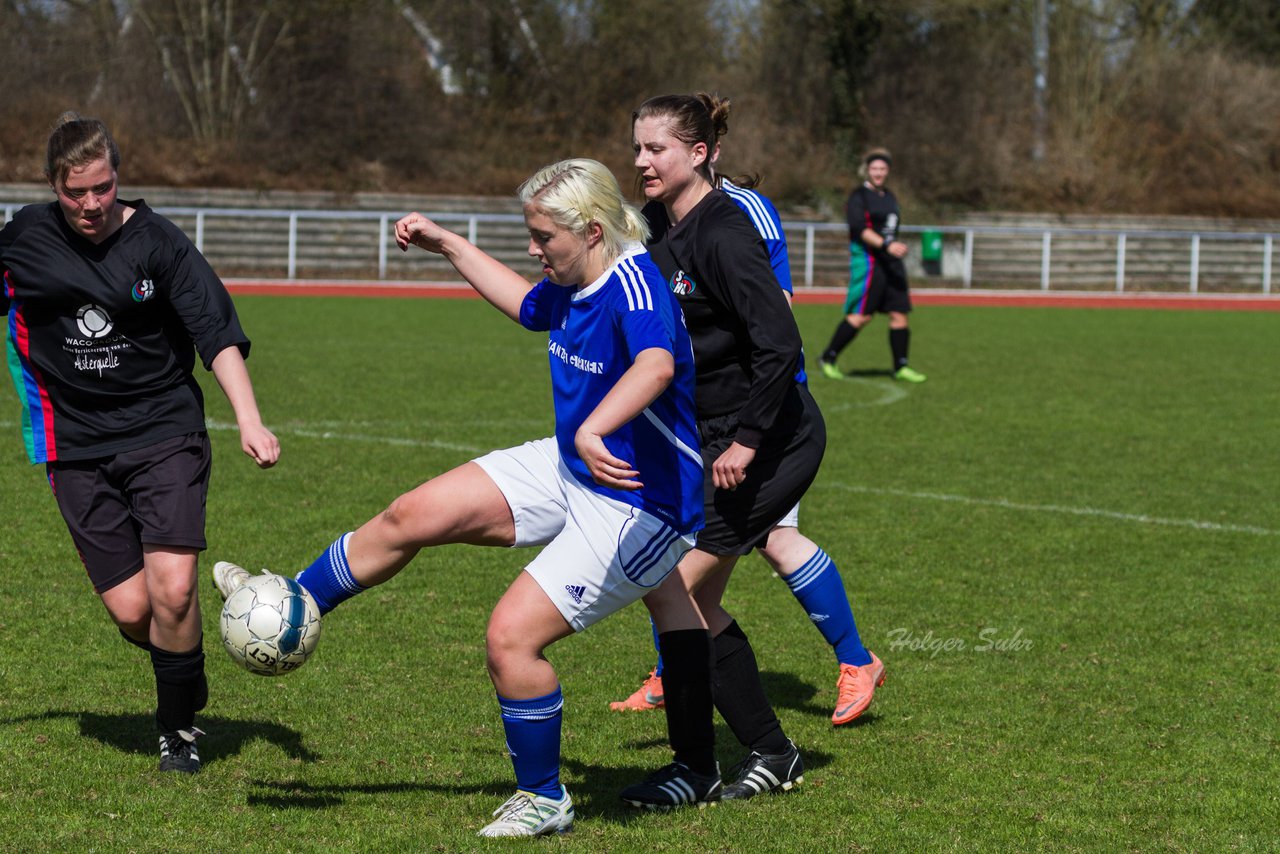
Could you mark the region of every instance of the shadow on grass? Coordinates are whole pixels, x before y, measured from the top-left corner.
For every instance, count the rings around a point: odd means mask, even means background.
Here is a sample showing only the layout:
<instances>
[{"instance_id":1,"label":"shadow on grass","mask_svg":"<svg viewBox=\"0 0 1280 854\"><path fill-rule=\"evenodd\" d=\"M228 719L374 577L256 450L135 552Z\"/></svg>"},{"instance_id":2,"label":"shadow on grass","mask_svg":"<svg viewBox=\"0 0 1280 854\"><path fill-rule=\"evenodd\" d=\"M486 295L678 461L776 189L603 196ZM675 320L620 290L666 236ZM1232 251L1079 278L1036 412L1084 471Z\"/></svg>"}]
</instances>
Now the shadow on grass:
<instances>
[{"instance_id":1,"label":"shadow on grass","mask_svg":"<svg viewBox=\"0 0 1280 854\"><path fill-rule=\"evenodd\" d=\"M854 370L843 371L846 377L859 378L868 378L881 377L892 378L895 372L888 369L858 369Z\"/></svg>"},{"instance_id":2,"label":"shadow on grass","mask_svg":"<svg viewBox=\"0 0 1280 854\"><path fill-rule=\"evenodd\" d=\"M663 728L662 736L634 739L619 744L620 748L649 758L647 762L605 767L591 762L589 758L562 757L563 769L579 777L570 787L578 815L622 825L663 820L650 811L635 809L618 797L622 789L646 778L672 759ZM819 690L788 673L763 672L761 676L767 693L775 707L829 718L832 710L813 701ZM735 779L740 769L736 765L749 754L717 714L716 723L717 753L725 783ZM812 772L830 765L836 757L833 753L817 749L811 745L799 744L806 772ZM661 711L630 713L661 716ZM734 809L737 804L727 803L720 808ZM803 793L803 783L798 791Z\"/></svg>"},{"instance_id":3,"label":"shadow on grass","mask_svg":"<svg viewBox=\"0 0 1280 854\"><path fill-rule=\"evenodd\" d=\"M789 673L761 671L761 679L766 692L776 709L786 709L804 714L829 718L834 708L835 696L834 679L829 690L819 697L819 690ZM849 730L863 726L874 725L877 718L874 712L867 711L850 723L834 729Z\"/></svg>"},{"instance_id":4,"label":"shadow on grass","mask_svg":"<svg viewBox=\"0 0 1280 854\"><path fill-rule=\"evenodd\" d=\"M246 805L276 809L324 809L342 804L347 794L372 795L426 792L458 795L471 794L484 794L493 796L496 801L504 800L512 794L515 784L507 779L484 784L469 785L417 782L397 782L354 784L314 784L295 779L286 781L254 780L250 782L258 789L246 797Z\"/></svg>"},{"instance_id":5,"label":"shadow on grass","mask_svg":"<svg viewBox=\"0 0 1280 854\"><path fill-rule=\"evenodd\" d=\"M646 765L628 765L604 767L571 758L562 759L563 768L582 778L570 787L578 816L588 816L595 821L604 821L624 826L654 821L661 822L660 813L635 808L622 801L619 794L624 788L648 777L670 759L669 755L654 763ZM831 753L801 747L806 773L830 765L833 760ZM745 758L747 751L730 735L718 732L719 754L722 758L727 755ZM722 776L726 783L736 779L736 768L734 763L727 764L721 760ZM731 801L720 808L732 809L737 805ZM795 791L798 795L805 790L803 784Z\"/></svg>"},{"instance_id":6,"label":"shadow on grass","mask_svg":"<svg viewBox=\"0 0 1280 854\"><path fill-rule=\"evenodd\" d=\"M205 766L222 758L238 754L249 741L265 741L277 746L291 758L306 761L315 761L321 757L305 747L301 735L295 730L271 721L235 719L202 715L197 723L208 733L198 744L202 761ZM0 720L0 724L16 724L37 721L73 720L78 724L81 735L123 752L158 756L158 735L153 715L133 713L107 714L94 712L50 710L42 713Z\"/></svg>"}]
</instances>

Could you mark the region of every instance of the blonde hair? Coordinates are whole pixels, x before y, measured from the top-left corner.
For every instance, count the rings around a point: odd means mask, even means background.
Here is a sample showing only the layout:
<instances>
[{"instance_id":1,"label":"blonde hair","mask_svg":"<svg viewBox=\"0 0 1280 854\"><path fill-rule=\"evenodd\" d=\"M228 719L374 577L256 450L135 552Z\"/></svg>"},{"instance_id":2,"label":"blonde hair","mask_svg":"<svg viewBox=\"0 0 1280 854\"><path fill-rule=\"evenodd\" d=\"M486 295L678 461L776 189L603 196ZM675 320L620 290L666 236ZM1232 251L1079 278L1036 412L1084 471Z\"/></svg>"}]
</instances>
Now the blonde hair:
<instances>
[{"instance_id":1,"label":"blonde hair","mask_svg":"<svg viewBox=\"0 0 1280 854\"><path fill-rule=\"evenodd\" d=\"M522 203L545 212L558 226L578 235L584 235L592 222L599 224L602 231L602 246L606 257L612 262L631 244L645 241L649 235L648 225L637 209L625 201L614 175L601 163L592 159L579 158L561 161L542 168L526 180L519 188L518 195Z\"/></svg>"},{"instance_id":2,"label":"blonde hair","mask_svg":"<svg viewBox=\"0 0 1280 854\"><path fill-rule=\"evenodd\" d=\"M99 120L83 118L75 111L67 111L60 115L48 140L46 154L45 175L52 187L64 181L72 168L85 166L103 157L107 157L113 170L118 169L120 157L117 147L104 123Z\"/></svg>"}]
</instances>

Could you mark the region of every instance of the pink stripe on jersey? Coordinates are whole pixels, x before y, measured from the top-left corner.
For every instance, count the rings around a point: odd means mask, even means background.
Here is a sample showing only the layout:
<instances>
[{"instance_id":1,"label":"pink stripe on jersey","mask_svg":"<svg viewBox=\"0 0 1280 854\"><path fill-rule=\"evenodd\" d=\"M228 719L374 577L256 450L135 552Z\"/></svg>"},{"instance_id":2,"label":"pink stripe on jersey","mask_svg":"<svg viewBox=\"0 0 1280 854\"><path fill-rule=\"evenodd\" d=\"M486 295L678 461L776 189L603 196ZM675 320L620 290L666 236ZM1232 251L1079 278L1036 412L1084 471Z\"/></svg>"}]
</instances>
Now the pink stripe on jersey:
<instances>
[{"instance_id":1,"label":"pink stripe on jersey","mask_svg":"<svg viewBox=\"0 0 1280 854\"><path fill-rule=\"evenodd\" d=\"M57 450L54 427L54 411L43 376L32 364L30 353L30 337L23 304L13 299L14 290L7 270L5 276L6 293L11 301L11 330L13 343L21 361L21 381L25 387L17 391L22 394L32 420L33 442L38 431L43 439L43 454L35 448L28 449L36 462L57 460Z\"/></svg>"}]
</instances>

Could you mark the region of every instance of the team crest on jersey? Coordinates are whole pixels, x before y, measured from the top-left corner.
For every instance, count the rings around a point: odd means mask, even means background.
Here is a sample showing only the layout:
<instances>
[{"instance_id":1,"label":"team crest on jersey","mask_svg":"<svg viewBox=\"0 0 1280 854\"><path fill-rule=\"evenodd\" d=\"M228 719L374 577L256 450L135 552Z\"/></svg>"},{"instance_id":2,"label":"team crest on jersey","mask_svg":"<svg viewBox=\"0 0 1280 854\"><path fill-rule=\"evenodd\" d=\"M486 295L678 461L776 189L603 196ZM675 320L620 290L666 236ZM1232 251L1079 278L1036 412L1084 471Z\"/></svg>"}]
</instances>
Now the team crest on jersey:
<instances>
[{"instance_id":1,"label":"team crest on jersey","mask_svg":"<svg viewBox=\"0 0 1280 854\"><path fill-rule=\"evenodd\" d=\"M153 298L155 291L155 287L152 280L144 278L135 283L132 289L132 297L135 302L143 302Z\"/></svg>"},{"instance_id":2,"label":"team crest on jersey","mask_svg":"<svg viewBox=\"0 0 1280 854\"><path fill-rule=\"evenodd\" d=\"M671 278L669 285L671 291L678 296L682 296L692 294L696 288L696 283L681 269L676 272Z\"/></svg>"},{"instance_id":3,"label":"team crest on jersey","mask_svg":"<svg viewBox=\"0 0 1280 854\"><path fill-rule=\"evenodd\" d=\"M88 339L99 339L108 335L113 330L113 323L107 311L100 306L93 304L86 304L77 310L76 321L78 328L84 337Z\"/></svg>"}]
</instances>

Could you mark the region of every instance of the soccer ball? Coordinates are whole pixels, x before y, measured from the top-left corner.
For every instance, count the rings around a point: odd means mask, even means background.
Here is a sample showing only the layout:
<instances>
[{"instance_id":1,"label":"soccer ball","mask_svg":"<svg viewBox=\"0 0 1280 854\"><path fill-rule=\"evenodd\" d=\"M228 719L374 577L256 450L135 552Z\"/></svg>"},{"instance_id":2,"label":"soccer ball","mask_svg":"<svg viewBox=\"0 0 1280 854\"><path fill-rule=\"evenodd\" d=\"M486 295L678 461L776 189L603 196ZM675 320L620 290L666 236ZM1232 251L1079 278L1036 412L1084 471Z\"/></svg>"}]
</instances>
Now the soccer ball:
<instances>
[{"instance_id":1,"label":"soccer ball","mask_svg":"<svg viewBox=\"0 0 1280 854\"><path fill-rule=\"evenodd\" d=\"M321 626L319 609L311 595L293 579L276 575L265 574L250 577L227 598L221 614L221 628L224 647L234 661L252 673L268 676L280 675L295 670L303 664L314 651L319 641Z\"/></svg>"}]
</instances>

